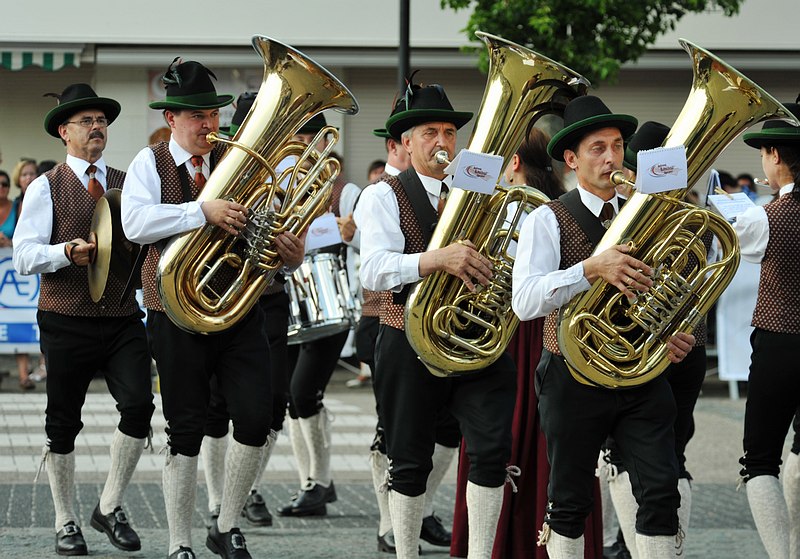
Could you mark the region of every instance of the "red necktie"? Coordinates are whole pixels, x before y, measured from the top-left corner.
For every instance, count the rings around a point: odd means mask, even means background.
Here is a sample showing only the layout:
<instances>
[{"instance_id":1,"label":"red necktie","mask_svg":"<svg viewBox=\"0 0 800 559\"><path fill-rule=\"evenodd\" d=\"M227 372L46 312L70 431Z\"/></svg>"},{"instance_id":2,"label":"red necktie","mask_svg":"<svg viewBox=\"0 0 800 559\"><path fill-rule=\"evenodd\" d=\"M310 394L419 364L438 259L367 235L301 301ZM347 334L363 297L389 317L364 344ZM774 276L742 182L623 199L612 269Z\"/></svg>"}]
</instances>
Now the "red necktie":
<instances>
[{"instance_id":1,"label":"red necktie","mask_svg":"<svg viewBox=\"0 0 800 559\"><path fill-rule=\"evenodd\" d=\"M89 176L88 187L88 191L91 196L96 200L103 196L104 192L104 189L96 177L96 173L97 169L95 165L91 164L87 169L87 173Z\"/></svg>"},{"instance_id":2,"label":"red necktie","mask_svg":"<svg viewBox=\"0 0 800 559\"><path fill-rule=\"evenodd\" d=\"M206 182L206 179L202 171L203 161L203 156L196 155L191 157L191 162L194 167L195 173L194 177L194 181L197 186L202 189Z\"/></svg>"}]
</instances>

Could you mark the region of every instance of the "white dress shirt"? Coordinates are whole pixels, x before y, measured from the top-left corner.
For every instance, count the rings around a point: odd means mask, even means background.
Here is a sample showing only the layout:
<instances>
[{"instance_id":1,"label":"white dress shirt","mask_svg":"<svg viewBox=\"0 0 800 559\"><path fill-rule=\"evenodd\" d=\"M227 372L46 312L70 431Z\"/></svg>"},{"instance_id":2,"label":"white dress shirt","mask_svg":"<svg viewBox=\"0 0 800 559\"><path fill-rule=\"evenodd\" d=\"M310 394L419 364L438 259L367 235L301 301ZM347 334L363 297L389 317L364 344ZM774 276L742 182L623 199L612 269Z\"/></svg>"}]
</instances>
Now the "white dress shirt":
<instances>
[{"instance_id":1,"label":"white dress shirt","mask_svg":"<svg viewBox=\"0 0 800 559\"><path fill-rule=\"evenodd\" d=\"M529 320L547 315L570 301L574 296L589 289L591 285L584 275L583 263L580 262L564 270L560 270L560 228L554 212L548 206L544 205L538 208L527 217L522 225L518 242L512 280L512 308L521 320ZM588 208L591 213L599 217L605 201L578 185L578 189L582 203ZM609 200L617 214L619 210L619 202L616 196Z\"/></svg>"},{"instance_id":2,"label":"white dress shirt","mask_svg":"<svg viewBox=\"0 0 800 559\"><path fill-rule=\"evenodd\" d=\"M405 238L400 227L399 207L394 192L388 183L381 181L365 189L360 198L357 210L358 215L357 222L362 231L361 240L361 262L360 276L363 286L372 291L400 291L404 285L417 282L421 279L419 272L419 259L421 253L411 254L404 254ZM452 177L446 177L444 181L430 177L419 175L432 207L437 208L442 182L449 183Z\"/></svg>"},{"instance_id":3,"label":"white dress shirt","mask_svg":"<svg viewBox=\"0 0 800 559\"><path fill-rule=\"evenodd\" d=\"M149 244L200 227L207 222L201 208L201 203L194 201L178 204L161 204L161 179L157 172L155 158L152 150L147 146L139 152L131 163L128 169L123 190L121 211L123 228L127 239L139 244ZM181 147L172 137L169 142L169 150L177 166L185 165L190 177L194 177L195 170L191 162L192 154ZM203 172L207 179L210 172L210 154L204 155Z\"/></svg>"},{"instance_id":4,"label":"white dress shirt","mask_svg":"<svg viewBox=\"0 0 800 559\"><path fill-rule=\"evenodd\" d=\"M66 242L55 245L50 245L53 223L53 208L49 181L44 174L35 179L27 188L21 214L13 235L13 265L19 273L24 275L53 272L71 264L64 251ZM91 163L68 154L65 162L88 190L89 177L87 171ZM105 162L102 157L94 163L96 167L95 177L105 190L107 182L107 171Z\"/></svg>"},{"instance_id":5,"label":"white dress shirt","mask_svg":"<svg viewBox=\"0 0 800 559\"><path fill-rule=\"evenodd\" d=\"M766 212L762 206L753 206L738 216L732 225L739 239L742 258L750 262L758 263L762 261L769 239L769 224ZM791 193L794 187L794 182L780 187L779 196L783 196Z\"/></svg>"}]
</instances>

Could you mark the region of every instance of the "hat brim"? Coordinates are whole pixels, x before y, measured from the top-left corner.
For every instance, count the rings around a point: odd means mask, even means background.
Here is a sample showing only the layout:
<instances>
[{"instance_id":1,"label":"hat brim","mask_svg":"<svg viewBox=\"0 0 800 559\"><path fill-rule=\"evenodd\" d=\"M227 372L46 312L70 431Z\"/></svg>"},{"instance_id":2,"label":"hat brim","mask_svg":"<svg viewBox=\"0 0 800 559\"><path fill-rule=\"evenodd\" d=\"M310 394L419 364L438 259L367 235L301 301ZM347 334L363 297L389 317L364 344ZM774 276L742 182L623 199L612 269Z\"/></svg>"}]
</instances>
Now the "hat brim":
<instances>
[{"instance_id":1,"label":"hat brim","mask_svg":"<svg viewBox=\"0 0 800 559\"><path fill-rule=\"evenodd\" d=\"M785 128L776 128L770 129L768 133L763 131L746 133L743 137L744 142L749 146L758 149L766 145L800 144L800 128L787 127Z\"/></svg>"},{"instance_id":2,"label":"hat brim","mask_svg":"<svg viewBox=\"0 0 800 559\"><path fill-rule=\"evenodd\" d=\"M386 139L394 139L388 132L385 128L381 128L377 129L374 129L372 133L374 136Z\"/></svg>"},{"instance_id":3,"label":"hat brim","mask_svg":"<svg viewBox=\"0 0 800 559\"><path fill-rule=\"evenodd\" d=\"M637 156L638 154L626 146L626 147L623 159L623 166L628 169L634 172L637 172Z\"/></svg>"},{"instance_id":4,"label":"hat brim","mask_svg":"<svg viewBox=\"0 0 800 559\"><path fill-rule=\"evenodd\" d=\"M59 126L72 115L82 110L93 108L102 110L110 125L117 118L121 111L121 105L113 99L100 97L87 97L89 98L79 99L61 104L49 111L45 117L44 122L44 127L48 134L56 138L61 138L58 130Z\"/></svg>"},{"instance_id":5,"label":"hat brim","mask_svg":"<svg viewBox=\"0 0 800 559\"><path fill-rule=\"evenodd\" d=\"M440 109L412 109L407 111L403 111L392 116L386 121L386 130L391 138L398 138L407 130L415 126L428 122L448 122L454 124L458 130L473 118L473 113Z\"/></svg>"},{"instance_id":6,"label":"hat brim","mask_svg":"<svg viewBox=\"0 0 800 559\"><path fill-rule=\"evenodd\" d=\"M234 100L234 95L225 94L216 96L216 101L208 103L196 103L182 97L175 97L171 98L167 97L164 101L157 101L149 104L150 108L159 110L178 109L188 109L205 110L223 107L231 104Z\"/></svg>"},{"instance_id":7,"label":"hat brim","mask_svg":"<svg viewBox=\"0 0 800 559\"><path fill-rule=\"evenodd\" d=\"M554 135L547 147L547 151L551 158L564 162L563 151L571 147L585 135L590 132L604 128L619 128L623 139L628 139L636 130L639 121L631 115L619 114L604 114L586 118L563 129Z\"/></svg>"}]
</instances>

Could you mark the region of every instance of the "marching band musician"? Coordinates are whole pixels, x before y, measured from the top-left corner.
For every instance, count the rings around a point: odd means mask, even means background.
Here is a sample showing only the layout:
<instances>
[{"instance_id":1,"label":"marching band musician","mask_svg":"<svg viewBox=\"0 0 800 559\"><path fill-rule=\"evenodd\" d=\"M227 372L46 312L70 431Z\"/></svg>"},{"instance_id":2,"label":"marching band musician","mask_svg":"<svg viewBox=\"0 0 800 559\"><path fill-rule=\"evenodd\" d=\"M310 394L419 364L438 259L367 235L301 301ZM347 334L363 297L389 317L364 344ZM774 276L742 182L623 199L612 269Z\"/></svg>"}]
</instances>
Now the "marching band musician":
<instances>
[{"instance_id":1,"label":"marching band musician","mask_svg":"<svg viewBox=\"0 0 800 559\"><path fill-rule=\"evenodd\" d=\"M432 375L416 356L405 336L403 319L404 301L411 284L438 270L460 277L469 289L490 283L491 265L468 240L426 252L426 245L448 188L442 165L435 160L435 153L443 149L453 157L457 131L472 118L472 113L455 111L440 85L423 87L409 82L402 109L387 120L386 129L391 136L400 139L411 157L411 167L396 177L388 177L364 191L359 206L362 263L361 280L366 289L389 292L381 308L381 324L375 349L376 377L374 382L386 435L389 466L389 505L398 558L416 557L425 504L426 481L431 471L436 437L436 417L448 412L457 419L468 446L472 466L467 491L470 531L470 557L490 557L501 505L511 442L510 427L515 395L515 367L506 354L479 374L458 378L442 378Z\"/></svg>"},{"instance_id":2,"label":"marching band musician","mask_svg":"<svg viewBox=\"0 0 800 559\"><path fill-rule=\"evenodd\" d=\"M568 103L564 113L564 128L548 143L548 153L557 160L563 160L576 174L579 186L557 200L536 209L523 223L514 266L512 304L521 321L546 316L543 350L536 381L542 428L546 437L551 468L547 512L540 539L552 559L583 557L584 520L592 508L593 478L600 447L609 434L616 439L633 484L638 504L636 544L641 558L674 557L678 522L677 462L674 447L675 404L664 375L641 386L619 391L587 386L574 379L559 351L556 336L558 309L601 277L631 297L634 291L646 291L652 284L650 266L626 254L630 249L625 245L618 245L592 257L592 250L602 237L602 222L612 219L620 205L609 175L622 167L624 139L635 131L636 119L630 115L613 114L597 96L581 96ZM694 345L694 337L680 332L668 342L670 362L681 361Z\"/></svg>"},{"instance_id":3,"label":"marching band musician","mask_svg":"<svg viewBox=\"0 0 800 559\"><path fill-rule=\"evenodd\" d=\"M118 101L97 96L88 84L70 84L58 98L59 104L45 116L44 127L48 134L63 141L67 151L66 160L31 183L14 236L14 267L23 275L42 273L37 319L41 338L41 348L48 365L45 462L55 509L56 553L60 555L87 555L88 550L74 510L75 440L82 428L81 411L90 382L97 370L103 370L110 393L116 401L121 417L110 443L111 462L107 480L91 518L91 526L107 535L113 546L126 551L140 550L140 539L128 522L122 507L122 496L130 481L150 431L150 421L154 410L146 334L141 320L142 314L132 293L120 302L125 286L122 280L109 273L105 295L97 304L90 297L87 268L96 245L87 241L96 202L108 188L122 188L125 173L108 166L103 158L108 126L115 121L121 111Z\"/></svg>"},{"instance_id":4,"label":"marching band musician","mask_svg":"<svg viewBox=\"0 0 800 559\"><path fill-rule=\"evenodd\" d=\"M348 336L348 329L320 339L290 346L288 350L289 394L289 434L300 477L301 487L291 502L277 509L280 516L322 516L327 514L327 503L335 502L337 497L330 470L331 454L331 420L329 412L323 403L324 392L336 367L340 355ZM293 137L295 141L310 144L321 130L328 125L323 113L316 115L303 125ZM331 210L339 217L338 202L344 183L337 180L331 195ZM319 154L328 146L327 135L314 147ZM338 252L341 246L322 248L322 251Z\"/></svg>"},{"instance_id":5,"label":"marching band musician","mask_svg":"<svg viewBox=\"0 0 800 559\"><path fill-rule=\"evenodd\" d=\"M228 455L220 514L210 527L205 546L223 557L241 559L251 557L238 526L241 512L259 469L268 438L272 400L264 311L257 305L239 322L214 336L186 332L171 322L165 313L156 288L156 272L164 239L211 223L231 235L237 235L246 223L246 207L221 198L197 203L196 199L225 148L223 144L213 147L205 136L219 127L219 108L234 101L231 95L218 95L211 80L214 75L199 62L174 60L163 78L167 99L151 103L150 108L162 110L171 131L170 140L149 146L140 151L129 166L122 203L122 219L126 237L137 243L150 245L142 272L145 305L148 309L147 326L152 353L159 368L164 416L167 421L168 449L163 475L163 487L170 534L169 557L173 559L193 559L191 527L196 491L197 465L210 398L210 378L215 377L233 422L233 438Z\"/></svg>"},{"instance_id":6,"label":"marching band musician","mask_svg":"<svg viewBox=\"0 0 800 559\"><path fill-rule=\"evenodd\" d=\"M274 520L259 490L260 483L283 425L288 398L289 373L288 368L287 334L289 318L289 298L285 289L286 275L302 264L304 253L304 239L286 231L276 237L276 249L285 265L259 299L259 304L268 318L266 325L269 348L270 369L272 389L272 417L268 441L260 466L241 514L254 526L271 526ZM222 496L230 417L224 398L217 384L216 379L212 379L211 403L204 432L201 454L208 495L208 507L212 521L219 516ZM253 104L257 94L246 92L239 96L230 126L220 131L231 137L235 135Z\"/></svg>"},{"instance_id":7,"label":"marching band musician","mask_svg":"<svg viewBox=\"0 0 800 559\"><path fill-rule=\"evenodd\" d=\"M739 238L742 256L749 261L762 264L757 301L752 320L755 329L751 335L752 350L745 417L741 476L746 485L748 501L759 534L770 559L797 557L800 552L800 485L789 483L789 490L783 495L778 478L784 442L800 403L800 377L797 373L798 349L800 345L800 289L797 284L800 273L798 262L800 231L800 130L785 121L767 121L760 132L745 133L744 140L747 145L760 150L762 166L770 185L780 196L767 205L751 207L736 218L733 226ZM785 107L796 116L800 116L800 105L786 102ZM796 479L796 455L787 460L787 467L794 466Z\"/></svg>"}]
</instances>

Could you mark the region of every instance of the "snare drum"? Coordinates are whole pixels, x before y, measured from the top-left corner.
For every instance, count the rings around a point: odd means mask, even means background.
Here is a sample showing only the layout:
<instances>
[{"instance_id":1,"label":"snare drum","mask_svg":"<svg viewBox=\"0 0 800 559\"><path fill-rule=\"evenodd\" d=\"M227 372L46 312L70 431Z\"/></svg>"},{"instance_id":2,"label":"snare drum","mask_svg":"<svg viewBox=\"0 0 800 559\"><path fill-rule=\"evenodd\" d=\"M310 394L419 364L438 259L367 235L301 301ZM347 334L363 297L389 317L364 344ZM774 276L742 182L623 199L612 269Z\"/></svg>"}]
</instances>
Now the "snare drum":
<instances>
[{"instance_id":1,"label":"snare drum","mask_svg":"<svg viewBox=\"0 0 800 559\"><path fill-rule=\"evenodd\" d=\"M345 266L338 254L326 253L318 253L306 257L299 269L295 271L287 283L290 299L290 311L288 333L288 345L310 342L327 337L351 328L357 319L358 305L350 290Z\"/></svg>"}]
</instances>

